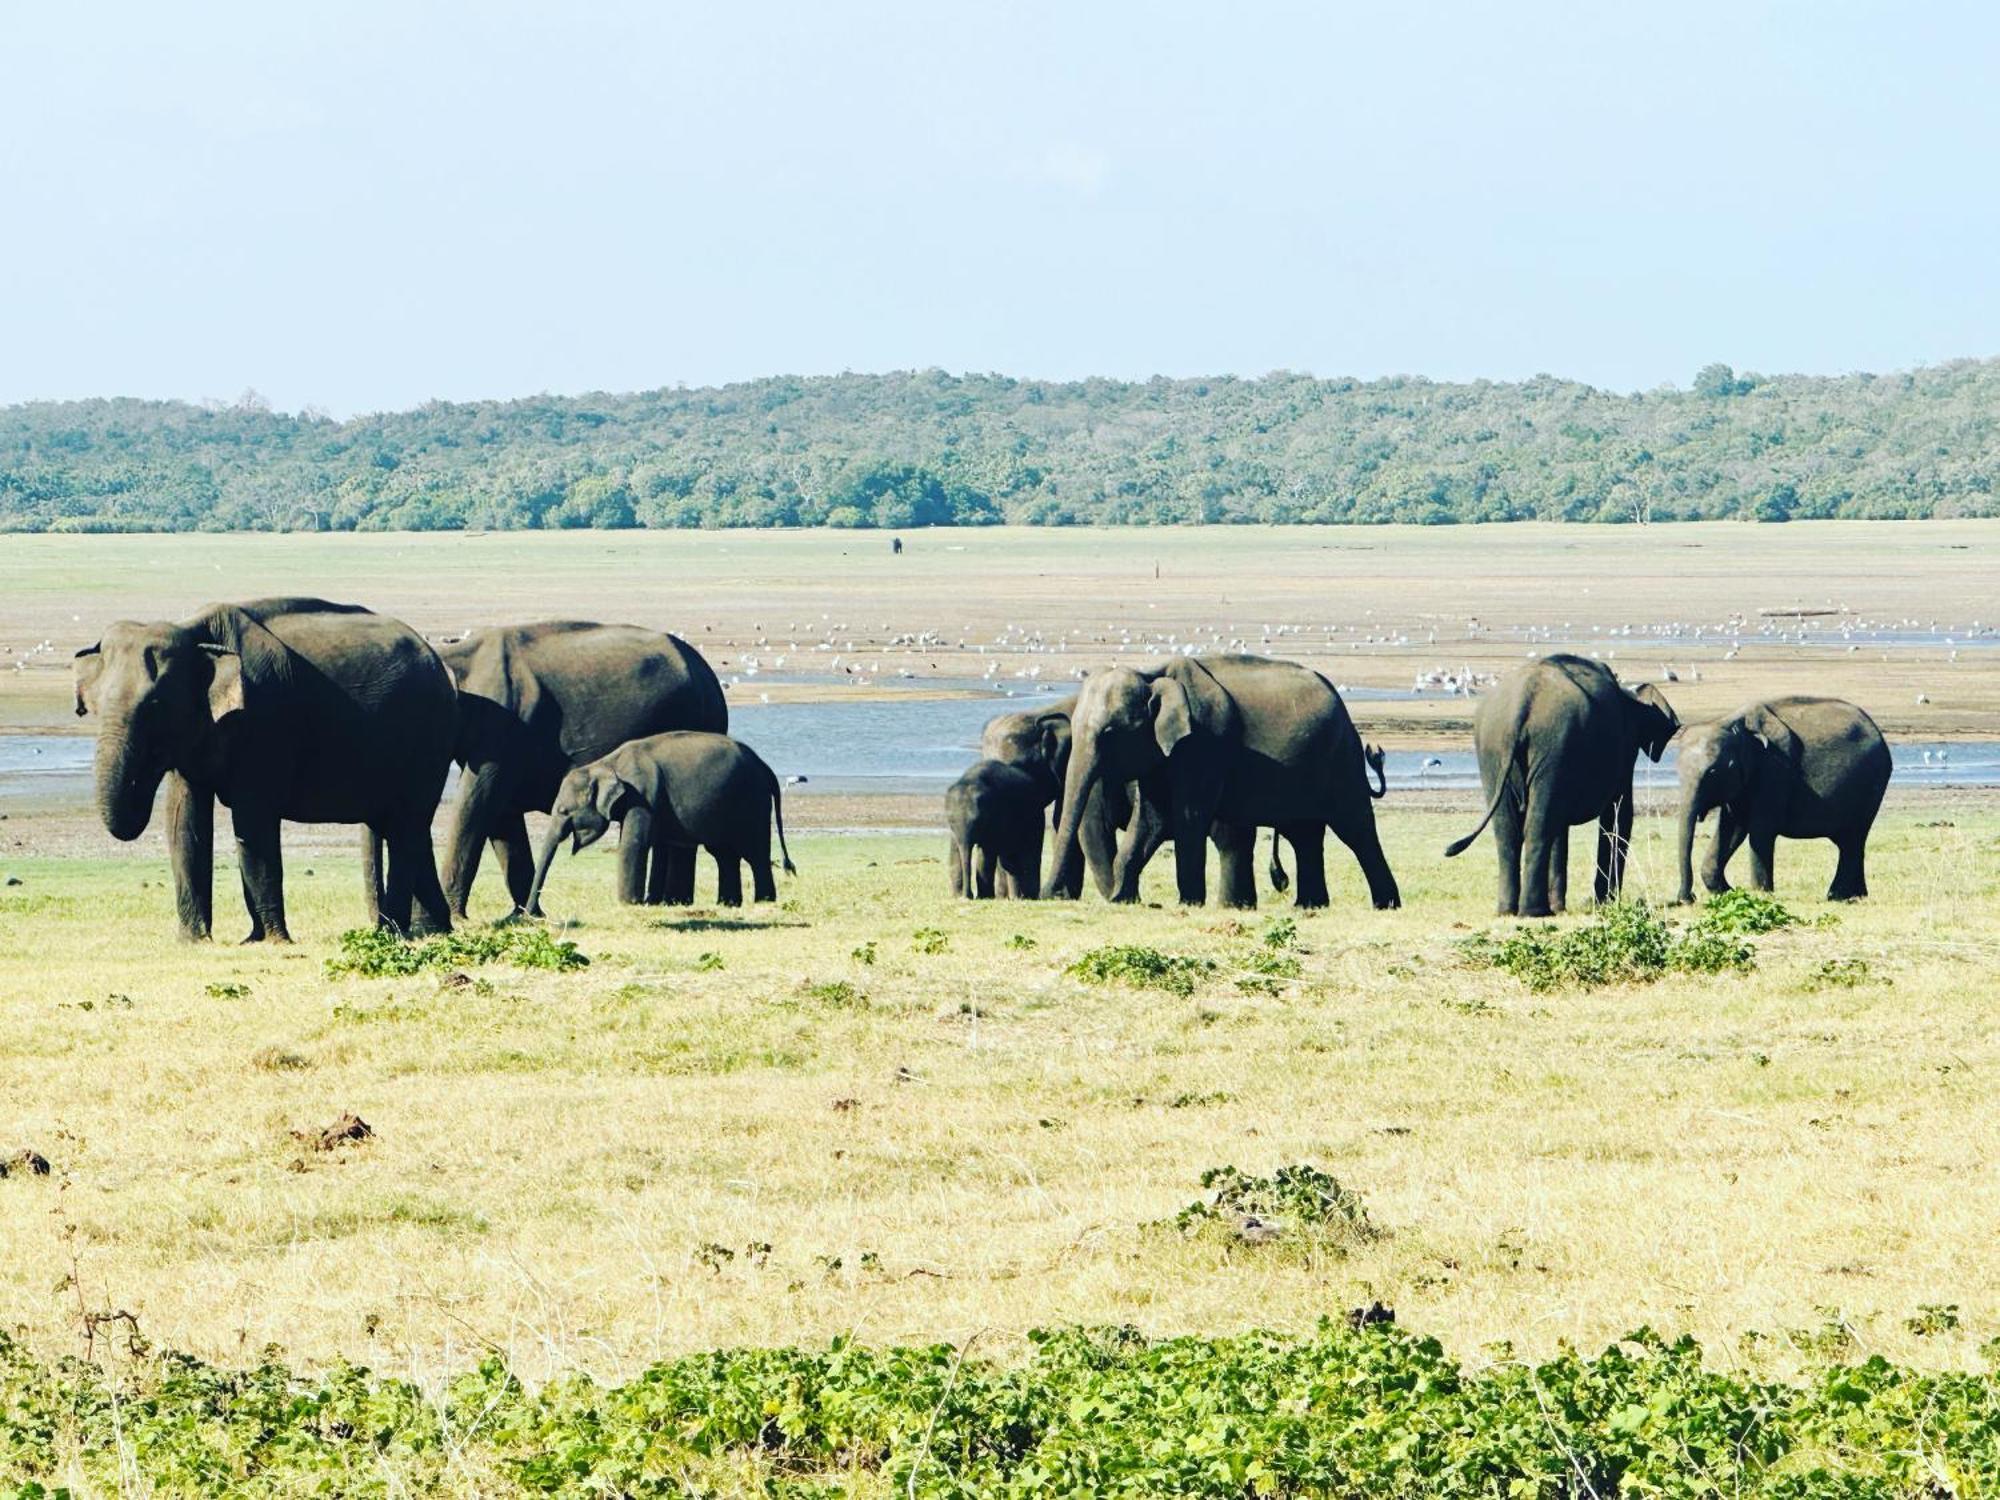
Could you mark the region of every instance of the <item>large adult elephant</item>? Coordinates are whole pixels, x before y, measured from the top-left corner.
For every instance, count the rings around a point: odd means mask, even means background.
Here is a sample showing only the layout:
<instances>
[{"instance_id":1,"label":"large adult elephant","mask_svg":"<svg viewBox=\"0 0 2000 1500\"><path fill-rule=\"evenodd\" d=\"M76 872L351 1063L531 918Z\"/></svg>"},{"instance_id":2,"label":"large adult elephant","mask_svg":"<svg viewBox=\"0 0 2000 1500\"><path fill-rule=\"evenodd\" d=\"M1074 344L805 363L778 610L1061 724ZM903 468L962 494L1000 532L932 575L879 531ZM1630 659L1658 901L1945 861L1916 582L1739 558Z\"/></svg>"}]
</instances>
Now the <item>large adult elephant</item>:
<instances>
[{"instance_id":1,"label":"large adult elephant","mask_svg":"<svg viewBox=\"0 0 2000 1500\"><path fill-rule=\"evenodd\" d=\"M1487 808L1473 832L1446 847L1447 858L1465 851L1491 821L1499 858L1498 913L1540 918L1560 912L1566 904L1568 829L1594 820L1600 826L1594 892L1600 903L1620 894L1631 833L1634 766L1641 750L1657 763L1680 724L1669 702L1651 683L1627 690L1602 662L1559 653L1509 672L1480 702L1474 718L1474 737Z\"/></svg>"},{"instance_id":2,"label":"large adult elephant","mask_svg":"<svg viewBox=\"0 0 2000 1500\"><path fill-rule=\"evenodd\" d=\"M516 911L530 910L534 860L523 815L549 809L559 784L571 769L597 760L629 741L672 730L727 731L728 710L721 684L702 654L677 636L633 626L560 621L490 628L443 648L442 656L458 682L460 714L453 754L463 770L449 838L444 886L454 914L465 916L484 844L492 843ZM622 901L692 901L695 850L680 846L653 850L651 814L636 804L621 828L618 893Z\"/></svg>"},{"instance_id":3,"label":"large adult elephant","mask_svg":"<svg viewBox=\"0 0 2000 1500\"><path fill-rule=\"evenodd\" d=\"M1891 755L1882 734L1865 710L1843 700L1794 695L1752 704L1718 721L1689 728L1679 749L1680 808L1679 901L1693 900L1693 847L1696 825L1714 811L1717 825L1703 869L1704 886L1714 894L1730 889L1724 873L1730 857L1747 839L1751 853L1751 888L1772 891L1775 841L1780 837L1829 839L1839 852L1827 900L1851 900L1866 897L1865 846L1891 774Z\"/></svg>"},{"instance_id":4,"label":"large adult elephant","mask_svg":"<svg viewBox=\"0 0 2000 1500\"><path fill-rule=\"evenodd\" d=\"M1253 845L1256 828L1274 826L1292 843L1298 862L1297 901L1302 906L1324 906L1328 899L1323 856L1323 834L1329 826L1356 856L1378 909L1400 905L1399 891L1377 838L1361 741L1338 693L1323 676L1297 664L1244 655L1178 659L1150 669L1112 668L1086 680L1071 718L1072 744L1055 858L1058 871L1074 856L1089 795L1098 787L1137 784L1142 802L1159 810L1166 836L1174 840L1178 893L1184 904L1206 900L1206 846L1212 835L1220 847L1224 904L1254 907Z\"/></svg>"},{"instance_id":5,"label":"large adult elephant","mask_svg":"<svg viewBox=\"0 0 2000 1500\"><path fill-rule=\"evenodd\" d=\"M119 622L75 657L76 712L101 717L95 757L96 799L106 828L120 841L138 839L150 822L155 792L166 779L168 842L182 936L201 940L212 933L213 811L217 798L230 810L253 941L289 942L283 891L280 822L361 823L388 846L388 880L380 889L372 861L366 886L370 918L407 930L413 897L430 928L448 932L451 918L432 860L430 821L449 769L457 711L451 675L432 648L405 624L362 608L304 597L213 605L182 624Z\"/></svg>"}]
</instances>

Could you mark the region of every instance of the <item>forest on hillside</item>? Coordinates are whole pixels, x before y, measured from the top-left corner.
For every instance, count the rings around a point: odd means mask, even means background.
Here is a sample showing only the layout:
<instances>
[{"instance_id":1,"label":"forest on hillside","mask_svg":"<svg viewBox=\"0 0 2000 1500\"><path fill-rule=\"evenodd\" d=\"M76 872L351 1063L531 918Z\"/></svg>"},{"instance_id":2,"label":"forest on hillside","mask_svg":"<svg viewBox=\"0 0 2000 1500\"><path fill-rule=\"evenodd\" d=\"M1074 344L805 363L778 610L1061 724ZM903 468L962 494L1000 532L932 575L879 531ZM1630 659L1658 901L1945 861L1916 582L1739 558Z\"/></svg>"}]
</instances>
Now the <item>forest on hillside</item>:
<instances>
[{"instance_id":1,"label":"forest on hillside","mask_svg":"<svg viewBox=\"0 0 2000 1500\"><path fill-rule=\"evenodd\" d=\"M431 405L344 420L274 411L253 393L233 404L107 399L0 407L0 530L45 531L699 527L1464 522L1966 517L2000 515L2000 360L1958 362L1889 375L1759 377L1711 364L1687 387L1622 395L1555 378L1454 384L1405 377L1365 382L1277 373L1258 378L1051 382L930 371L761 380L723 387Z\"/></svg>"}]
</instances>

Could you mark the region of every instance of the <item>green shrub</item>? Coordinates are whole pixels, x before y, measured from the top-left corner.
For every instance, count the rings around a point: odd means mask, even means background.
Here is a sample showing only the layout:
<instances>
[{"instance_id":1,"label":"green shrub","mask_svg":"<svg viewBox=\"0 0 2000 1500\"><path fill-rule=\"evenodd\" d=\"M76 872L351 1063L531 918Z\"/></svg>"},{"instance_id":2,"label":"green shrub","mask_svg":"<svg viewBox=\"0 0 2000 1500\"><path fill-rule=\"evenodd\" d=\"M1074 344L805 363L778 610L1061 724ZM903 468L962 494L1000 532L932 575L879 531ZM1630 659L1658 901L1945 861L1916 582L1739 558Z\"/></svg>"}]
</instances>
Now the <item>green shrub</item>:
<instances>
[{"instance_id":1,"label":"green shrub","mask_svg":"<svg viewBox=\"0 0 2000 1500\"><path fill-rule=\"evenodd\" d=\"M1093 984L1122 984L1134 987L1160 989L1184 997L1191 995L1201 979L1213 973L1217 965L1208 958L1171 954L1144 945L1109 945L1087 951L1067 967L1065 973Z\"/></svg>"},{"instance_id":2,"label":"green shrub","mask_svg":"<svg viewBox=\"0 0 2000 1500\"><path fill-rule=\"evenodd\" d=\"M1703 905L1696 925L1713 932L1742 936L1757 936L1791 926L1803 925L1802 920L1770 895L1740 888L1709 896Z\"/></svg>"},{"instance_id":3,"label":"green shrub","mask_svg":"<svg viewBox=\"0 0 2000 1500\"><path fill-rule=\"evenodd\" d=\"M1279 1168L1271 1177L1250 1176L1230 1165L1204 1171L1199 1183L1210 1195L1187 1205L1172 1219L1172 1226L1186 1234L1217 1227L1253 1243L1289 1238L1341 1244L1372 1240L1380 1236L1359 1196L1342 1186L1334 1177L1306 1163Z\"/></svg>"},{"instance_id":4,"label":"green shrub","mask_svg":"<svg viewBox=\"0 0 2000 1500\"><path fill-rule=\"evenodd\" d=\"M1747 970L1754 966L1754 948L1728 933L1708 927L1701 920L1680 932L1641 901L1599 907L1586 922L1573 927L1541 926L1521 929L1500 939L1482 931L1460 944L1460 951L1473 966L1496 968L1512 975L1537 992L1595 988L1610 984L1649 982L1668 972L1717 973Z\"/></svg>"},{"instance_id":5,"label":"green shrub","mask_svg":"<svg viewBox=\"0 0 2000 1500\"><path fill-rule=\"evenodd\" d=\"M571 941L554 938L544 927L516 925L499 928L443 934L416 940L405 939L385 929L352 929L338 938L339 955L326 961L328 976L393 977L500 962L520 967L564 972L585 967L590 961Z\"/></svg>"},{"instance_id":6,"label":"green shrub","mask_svg":"<svg viewBox=\"0 0 2000 1500\"><path fill-rule=\"evenodd\" d=\"M807 982L801 986L803 995L813 1003L837 1009L865 1009L868 1003L866 997L850 982L842 980Z\"/></svg>"}]
</instances>

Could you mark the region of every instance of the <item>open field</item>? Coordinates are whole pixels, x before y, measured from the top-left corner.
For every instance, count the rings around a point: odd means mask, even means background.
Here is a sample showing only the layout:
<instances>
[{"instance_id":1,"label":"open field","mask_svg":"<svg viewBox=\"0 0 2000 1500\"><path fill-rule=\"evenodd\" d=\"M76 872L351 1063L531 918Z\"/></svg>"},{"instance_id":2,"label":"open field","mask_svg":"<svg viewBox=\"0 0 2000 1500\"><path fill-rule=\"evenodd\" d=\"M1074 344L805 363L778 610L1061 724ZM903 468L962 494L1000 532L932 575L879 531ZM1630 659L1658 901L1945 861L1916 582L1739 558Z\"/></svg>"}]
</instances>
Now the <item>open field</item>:
<instances>
[{"instance_id":1,"label":"open field","mask_svg":"<svg viewBox=\"0 0 2000 1500\"><path fill-rule=\"evenodd\" d=\"M1755 970L1543 993L1469 960L1462 941L1493 923L1491 841L1448 863L1438 851L1477 816L1470 795L1392 793L1379 817L1406 906L1373 913L1343 852L1330 851L1335 906L1323 914L1174 908L1169 860L1148 871L1150 906L954 904L945 893L943 836L809 830L936 817L910 797L787 798L800 877L781 882L782 905L738 913L618 908L602 849L556 867L548 907L590 965L558 973L494 963L384 979L328 971L361 902L350 832L302 829L288 860L295 948L177 945L159 835L115 846L81 807L17 804L1 828L0 978L0 1161L31 1148L52 1170L0 1175L0 1326L41 1359L87 1352L118 1379L136 1371L129 1335L235 1369L269 1358L320 1373L347 1359L434 1391L491 1356L532 1384L573 1373L625 1381L656 1361L723 1347L973 1341L980 1359L1018 1365L1035 1327L1127 1323L1154 1335L1287 1332L1380 1300L1477 1372L1604 1345L1638 1324L1698 1337L1711 1368L1817 1383L1807 1367L1879 1353L1911 1369L1978 1369L2000 1332L1999 1186L2000 794L1896 789L1870 848L1870 902L1828 908L1829 846L1780 845L1779 897L1808 923L1756 938ZM2000 648L1990 645L1803 646L1755 636L1757 608L1832 599L1869 618L1998 624L1991 525L1898 526L918 534L898 560L880 535L7 538L0 545L0 726L72 728L66 654L112 616L184 615L206 599L306 589L370 602L434 633L544 613L622 617L683 630L730 671L795 620L846 624L840 656L947 679L1108 660L1103 630L1207 641L1207 626L1313 625L1269 648L1387 688L1438 665L1510 666L1540 629L1646 674L1673 663L1684 719L1770 691L1840 691L1874 709L1891 734L2000 736ZM1250 1242L1165 1227L1214 1166L1261 1174L1309 1162L1358 1196L1378 1234ZM1068 965L1111 943L1193 961L1182 990L1086 983ZM1361 703L1362 722L1417 743L1458 740L1468 700ZM1727 618L1752 617L1737 659L1726 634L1641 648L1610 642L1611 627ZM1655 901L1672 890L1670 823L1642 805L1632 878ZM431 1470L390 1454L364 1471L387 1494ZM311 1137L350 1111L374 1134L320 1150ZM216 871L218 931L242 921L233 869ZM447 1488L485 1494L499 1482L468 1459ZM749 1459L705 1492L763 1491ZM13 1463L0 1436L0 1480L64 1478ZM889 644L924 629L952 632L936 649ZM476 905L498 915L490 861ZM0 1338L0 1412L14 1398ZM974 649L1014 625L1006 653Z\"/></svg>"},{"instance_id":2,"label":"open field","mask_svg":"<svg viewBox=\"0 0 2000 1500\"><path fill-rule=\"evenodd\" d=\"M1429 669L1505 670L1532 648L1602 649L1628 675L1679 674L1674 699L1684 719L1716 714L1771 691L1821 690L1866 704L1891 735L2000 737L2000 646L1966 646L1964 630L2000 626L2000 522L1716 524L1649 527L1236 528L1108 530L995 529L912 532L898 558L881 532L599 532L341 535L7 536L0 551L0 726L70 726L66 657L111 618L181 618L212 599L301 592L368 603L436 636L503 621L555 616L624 620L682 632L732 676L754 655L766 674L852 667L948 678L1033 671L1060 680L1126 646L1131 660L1194 641L1216 649L1232 640L1321 667L1342 684L1403 689ZM1760 633L1759 609L1800 606L1849 610L1817 623L1908 622L1941 638L1925 645L1800 644ZM1359 705L1368 731L1407 744L1460 735L1470 707L1462 698ZM1613 633L1675 626L1680 636L1648 645ZM46 639L54 649L10 666ZM936 643L893 645L930 631Z\"/></svg>"}]
</instances>

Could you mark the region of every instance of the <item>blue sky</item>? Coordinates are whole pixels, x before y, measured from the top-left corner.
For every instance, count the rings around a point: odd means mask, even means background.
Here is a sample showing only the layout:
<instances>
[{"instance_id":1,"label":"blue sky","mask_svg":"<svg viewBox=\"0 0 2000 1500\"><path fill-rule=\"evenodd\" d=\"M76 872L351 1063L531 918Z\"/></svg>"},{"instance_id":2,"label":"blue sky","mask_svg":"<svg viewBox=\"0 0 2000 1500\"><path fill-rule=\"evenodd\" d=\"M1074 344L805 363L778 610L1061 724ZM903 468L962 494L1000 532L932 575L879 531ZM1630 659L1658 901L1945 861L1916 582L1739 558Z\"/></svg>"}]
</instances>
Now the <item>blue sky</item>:
<instances>
[{"instance_id":1,"label":"blue sky","mask_svg":"<svg viewBox=\"0 0 2000 1500\"><path fill-rule=\"evenodd\" d=\"M286 409L313 403L340 415L425 401L926 366L1055 377L1268 372L1516 378L1547 370L1623 390L1686 382L1703 362L1826 374L2000 353L2000 8L1981 5L1713 4L1009 4L272 4L9 6L0 21L0 401L107 394L230 398L252 386Z\"/></svg>"}]
</instances>

